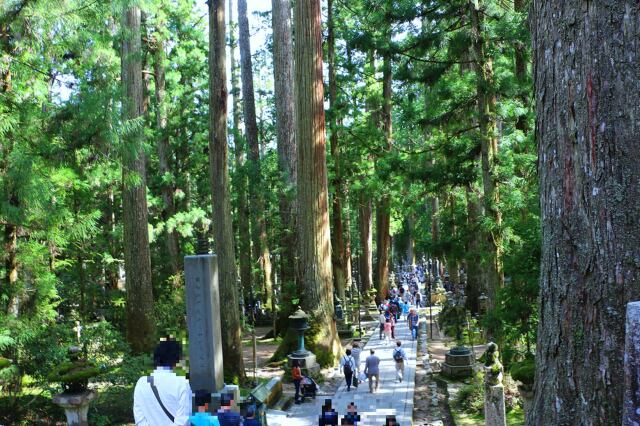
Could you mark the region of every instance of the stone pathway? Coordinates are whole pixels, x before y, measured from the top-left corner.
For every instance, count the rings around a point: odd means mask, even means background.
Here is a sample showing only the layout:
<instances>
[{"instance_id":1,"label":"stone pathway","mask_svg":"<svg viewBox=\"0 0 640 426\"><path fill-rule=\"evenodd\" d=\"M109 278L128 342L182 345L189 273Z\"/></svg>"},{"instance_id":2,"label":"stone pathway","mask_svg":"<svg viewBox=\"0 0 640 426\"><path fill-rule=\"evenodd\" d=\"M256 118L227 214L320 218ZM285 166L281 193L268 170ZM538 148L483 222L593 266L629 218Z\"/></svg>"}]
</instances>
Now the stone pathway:
<instances>
[{"instance_id":1,"label":"stone pathway","mask_svg":"<svg viewBox=\"0 0 640 426\"><path fill-rule=\"evenodd\" d=\"M348 392L344 381L333 396L317 396L316 400L293 406L286 414L286 418L275 413L268 415L269 426L314 426L318 424L318 419L324 400L328 398L332 398L332 406L338 413L341 419L345 413L347 406L350 402L354 402L361 417L360 426L385 426L386 415L395 415L400 426L411 426L413 409L416 360L416 342L411 340L411 335L405 320L400 320L395 329L396 338L401 340L408 359L405 363L404 379L401 383L396 380L395 362L392 358L392 352L396 342L389 344L380 340L378 330L375 330L362 352L360 369L364 369L365 358L370 354L370 349L374 349L376 354L380 359L380 385L377 392L373 394L369 393L368 382L362 382L359 387Z\"/></svg>"}]
</instances>

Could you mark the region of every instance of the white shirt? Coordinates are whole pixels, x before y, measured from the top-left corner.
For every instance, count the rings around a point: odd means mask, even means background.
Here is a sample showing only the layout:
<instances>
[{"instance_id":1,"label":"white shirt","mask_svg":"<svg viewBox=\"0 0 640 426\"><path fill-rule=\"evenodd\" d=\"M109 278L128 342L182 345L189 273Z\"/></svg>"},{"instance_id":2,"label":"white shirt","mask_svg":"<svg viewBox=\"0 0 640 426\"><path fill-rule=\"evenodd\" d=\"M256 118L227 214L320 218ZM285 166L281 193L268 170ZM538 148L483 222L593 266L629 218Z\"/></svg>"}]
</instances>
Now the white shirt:
<instances>
[{"instance_id":1,"label":"white shirt","mask_svg":"<svg viewBox=\"0 0 640 426\"><path fill-rule=\"evenodd\" d=\"M153 392L146 376L141 377L136 384L134 392L134 404L133 409L136 426L190 426L189 417L192 413L192 392L189 383L184 377L178 376L170 369L165 367L159 367L151 374L161 400L166 409L175 417L172 423L158 402Z\"/></svg>"}]
</instances>

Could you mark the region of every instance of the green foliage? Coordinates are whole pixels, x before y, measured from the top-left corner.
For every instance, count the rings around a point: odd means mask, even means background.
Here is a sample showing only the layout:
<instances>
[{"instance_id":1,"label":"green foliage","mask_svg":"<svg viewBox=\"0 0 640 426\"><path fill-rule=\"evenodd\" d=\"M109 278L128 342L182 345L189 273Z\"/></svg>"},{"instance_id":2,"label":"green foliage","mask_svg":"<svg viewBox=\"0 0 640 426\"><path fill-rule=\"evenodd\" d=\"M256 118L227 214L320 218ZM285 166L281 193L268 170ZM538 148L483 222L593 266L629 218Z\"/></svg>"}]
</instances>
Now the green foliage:
<instances>
[{"instance_id":1,"label":"green foliage","mask_svg":"<svg viewBox=\"0 0 640 426\"><path fill-rule=\"evenodd\" d=\"M513 364L510 369L510 373L513 379L520 382L526 386L531 386L534 384L535 374L535 361L533 357L529 357L524 360Z\"/></svg>"}]
</instances>

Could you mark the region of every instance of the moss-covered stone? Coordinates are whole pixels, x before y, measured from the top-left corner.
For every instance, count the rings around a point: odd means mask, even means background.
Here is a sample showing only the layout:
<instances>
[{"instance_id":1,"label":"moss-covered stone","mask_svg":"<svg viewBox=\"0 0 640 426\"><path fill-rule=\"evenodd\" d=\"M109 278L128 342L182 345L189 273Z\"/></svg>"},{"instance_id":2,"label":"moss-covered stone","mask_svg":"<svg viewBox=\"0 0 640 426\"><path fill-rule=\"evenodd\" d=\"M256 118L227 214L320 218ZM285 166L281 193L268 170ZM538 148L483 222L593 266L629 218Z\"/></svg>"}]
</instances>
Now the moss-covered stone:
<instances>
[{"instance_id":1,"label":"moss-covered stone","mask_svg":"<svg viewBox=\"0 0 640 426\"><path fill-rule=\"evenodd\" d=\"M535 362L533 358L528 358L520 362L513 364L510 370L511 375L514 380L518 381L527 386L531 386L534 384L535 374Z\"/></svg>"}]
</instances>

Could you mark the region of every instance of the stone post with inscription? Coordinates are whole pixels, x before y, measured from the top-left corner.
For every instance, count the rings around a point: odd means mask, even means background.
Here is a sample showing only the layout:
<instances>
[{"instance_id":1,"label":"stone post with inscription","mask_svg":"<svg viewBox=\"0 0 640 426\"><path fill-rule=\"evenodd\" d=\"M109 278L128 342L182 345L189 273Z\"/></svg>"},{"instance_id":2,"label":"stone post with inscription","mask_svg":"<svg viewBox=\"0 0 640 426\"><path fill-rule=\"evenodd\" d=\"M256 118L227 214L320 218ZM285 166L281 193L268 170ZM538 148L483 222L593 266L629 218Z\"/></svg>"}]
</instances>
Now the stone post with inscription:
<instances>
[{"instance_id":1,"label":"stone post with inscription","mask_svg":"<svg viewBox=\"0 0 640 426\"><path fill-rule=\"evenodd\" d=\"M220 323L220 308L218 279L217 256L209 254L186 256L184 264L186 287L186 299L187 321L189 336L189 377L191 388L195 390L206 390L212 393L218 393L224 386L223 363Z\"/></svg>"},{"instance_id":2,"label":"stone post with inscription","mask_svg":"<svg viewBox=\"0 0 640 426\"><path fill-rule=\"evenodd\" d=\"M624 397L623 426L627 426L640 425L640 302L627 303L626 322L626 335L624 359L625 390Z\"/></svg>"}]
</instances>

